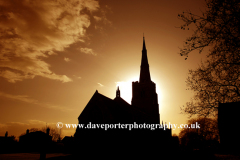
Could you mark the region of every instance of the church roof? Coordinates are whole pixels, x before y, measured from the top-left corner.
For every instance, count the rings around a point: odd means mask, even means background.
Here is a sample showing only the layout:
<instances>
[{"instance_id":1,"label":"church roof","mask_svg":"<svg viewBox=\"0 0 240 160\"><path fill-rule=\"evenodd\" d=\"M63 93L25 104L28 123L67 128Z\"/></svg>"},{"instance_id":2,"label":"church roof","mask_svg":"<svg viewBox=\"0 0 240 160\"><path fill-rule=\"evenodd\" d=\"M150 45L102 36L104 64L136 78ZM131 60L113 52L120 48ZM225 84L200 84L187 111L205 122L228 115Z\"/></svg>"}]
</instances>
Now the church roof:
<instances>
[{"instance_id":1,"label":"church roof","mask_svg":"<svg viewBox=\"0 0 240 160\"><path fill-rule=\"evenodd\" d=\"M148 117L149 116L135 107L129 104L123 99L121 97L117 97L113 100L101 94L96 91L78 118L80 123L84 123L85 124L90 122L91 120L91 123L128 123L139 122L143 123L142 121Z\"/></svg>"}]
</instances>

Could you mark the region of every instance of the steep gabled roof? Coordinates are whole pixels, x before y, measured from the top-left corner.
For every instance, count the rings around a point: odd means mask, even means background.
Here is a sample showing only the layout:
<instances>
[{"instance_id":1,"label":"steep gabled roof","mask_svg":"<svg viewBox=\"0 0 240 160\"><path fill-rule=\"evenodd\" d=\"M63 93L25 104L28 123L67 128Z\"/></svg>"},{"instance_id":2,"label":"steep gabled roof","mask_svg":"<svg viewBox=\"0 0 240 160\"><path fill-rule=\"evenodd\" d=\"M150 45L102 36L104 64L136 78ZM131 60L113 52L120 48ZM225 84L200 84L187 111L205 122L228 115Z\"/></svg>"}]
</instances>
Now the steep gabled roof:
<instances>
[{"instance_id":1,"label":"steep gabled roof","mask_svg":"<svg viewBox=\"0 0 240 160\"><path fill-rule=\"evenodd\" d=\"M125 123L142 122L145 118L145 120L149 118L148 115L141 111L135 107L128 104L125 100L120 97L117 97L113 100L101 94L96 91L78 118L79 122L79 123L83 123L85 124L90 122L95 123Z\"/></svg>"}]
</instances>

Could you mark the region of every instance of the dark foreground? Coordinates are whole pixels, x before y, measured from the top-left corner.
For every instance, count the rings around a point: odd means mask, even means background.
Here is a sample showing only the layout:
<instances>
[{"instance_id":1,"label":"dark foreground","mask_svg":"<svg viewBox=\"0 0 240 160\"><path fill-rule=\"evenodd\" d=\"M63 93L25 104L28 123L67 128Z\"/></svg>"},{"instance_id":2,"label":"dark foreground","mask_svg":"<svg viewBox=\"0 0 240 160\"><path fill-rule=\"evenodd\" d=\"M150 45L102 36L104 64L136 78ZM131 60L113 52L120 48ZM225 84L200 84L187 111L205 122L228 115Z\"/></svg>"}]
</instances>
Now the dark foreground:
<instances>
[{"instance_id":1,"label":"dark foreground","mask_svg":"<svg viewBox=\"0 0 240 160\"><path fill-rule=\"evenodd\" d=\"M124 154L123 150L116 154L117 153L112 154L106 151L107 152L102 152L102 154L92 152L84 153L78 152L80 153L76 156L77 155L58 153L52 153L46 154L46 159L49 160L68 160L83 159L87 158L90 159L94 158L99 159L99 158L110 159L117 159L122 158L126 159L135 158L161 159L172 159L176 160L177 159L190 160L194 159L199 160L197 159L210 160L240 160L240 154L229 154L223 153L225 154L217 153L210 153L198 151L193 151L189 152L183 151L179 152L172 152L164 153L160 151L157 153L143 153L135 151L133 151L133 154ZM40 154L38 153L14 153L10 154L0 154L0 159L3 160L39 160L40 158Z\"/></svg>"}]
</instances>

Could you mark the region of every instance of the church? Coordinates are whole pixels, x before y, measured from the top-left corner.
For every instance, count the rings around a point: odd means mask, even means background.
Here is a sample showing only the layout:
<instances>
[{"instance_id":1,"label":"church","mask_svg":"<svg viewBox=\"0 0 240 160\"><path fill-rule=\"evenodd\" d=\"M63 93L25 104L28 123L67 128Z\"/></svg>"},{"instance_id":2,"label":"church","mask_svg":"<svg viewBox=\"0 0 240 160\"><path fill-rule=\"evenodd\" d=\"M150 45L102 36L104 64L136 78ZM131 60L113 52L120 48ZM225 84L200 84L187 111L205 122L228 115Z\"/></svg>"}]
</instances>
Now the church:
<instances>
[{"instance_id":1,"label":"church","mask_svg":"<svg viewBox=\"0 0 240 160\"><path fill-rule=\"evenodd\" d=\"M158 96L156 92L156 85L151 79L148 60L147 51L144 36L143 38L142 57L141 61L140 74L139 81L132 82L132 99L131 104L127 103L124 99L121 98L121 92L119 86L116 91L116 96L113 100L100 93L96 90L92 97L78 118L79 124L84 124L86 127L89 123L94 124L156 124L160 125L160 116L159 111ZM166 129L158 128L154 129L132 128L130 131L129 128L104 129L99 127L98 129L81 128L77 127L74 137L76 143L81 144L90 148L99 144L106 143L112 146L113 144L115 147L119 144L123 144L128 146L129 148L134 147L149 147L155 144L161 144L162 148L166 148L172 138L171 129Z\"/></svg>"}]
</instances>

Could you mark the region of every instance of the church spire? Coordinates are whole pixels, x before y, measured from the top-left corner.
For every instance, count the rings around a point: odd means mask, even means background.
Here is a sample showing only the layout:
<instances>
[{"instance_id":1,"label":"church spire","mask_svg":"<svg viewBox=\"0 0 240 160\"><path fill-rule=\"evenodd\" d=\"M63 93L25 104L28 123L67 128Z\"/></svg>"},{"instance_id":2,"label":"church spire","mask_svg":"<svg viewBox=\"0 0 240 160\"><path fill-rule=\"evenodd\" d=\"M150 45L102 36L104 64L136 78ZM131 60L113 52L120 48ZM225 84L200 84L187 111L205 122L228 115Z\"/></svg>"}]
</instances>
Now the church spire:
<instances>
[{"instance_id":1,"label":"church spire","mask_svg":"<svg viewBox=\"0 0 240 160\"><path fill-rule=\"evenodd\" d=\"M119 85L118 88L116 92L116 98L121 96L120 95Z\"/></svg>"},{"instance_id":2,"label":"church spire","mask_svg":"<svg viewBox=\"0 0 240 160\"><path fill-rule=\"evenodd\" d=\"M141 63L140 76L140 80L139 78L140 83L143 82L151 82L149 67L147 55L147 52L145 43L145 39L143 36L143 42L142 57Z\"/></svg>"},{"instance_id":3,"label":"church spire","mask_svg":"<svg viewBox=\"0 0 240 160\"><path fill-rule=\"evenodd\" d=\"M142 51L146 50L145 39L143 34L143 47Z\"/></svg>"}]
</instances>

